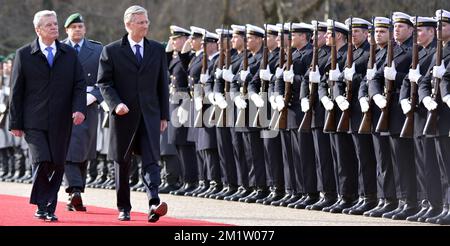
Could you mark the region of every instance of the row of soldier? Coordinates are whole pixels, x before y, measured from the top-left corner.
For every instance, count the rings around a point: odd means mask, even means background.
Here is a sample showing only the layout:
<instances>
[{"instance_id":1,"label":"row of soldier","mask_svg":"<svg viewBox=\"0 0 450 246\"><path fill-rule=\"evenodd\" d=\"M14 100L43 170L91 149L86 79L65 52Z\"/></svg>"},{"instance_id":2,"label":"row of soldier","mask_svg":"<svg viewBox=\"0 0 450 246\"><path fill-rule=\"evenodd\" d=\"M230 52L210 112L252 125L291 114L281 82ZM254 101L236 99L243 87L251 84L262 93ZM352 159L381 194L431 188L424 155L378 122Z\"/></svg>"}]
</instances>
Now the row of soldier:
<instances>
[{"instance_id":1,"label":"row of soldier","mask_svg":"<svg viewBox=\"0 0 450 246\"><path fill-rule=\"evenodd\" d=\"M170 194L203 197L304 209L415 221L450 224L450 216L448 211L449 195L448 188L450 158L448 148L450 124L449 64L450 12L438 9L435 17L413 17L396 11L391 18L377 17L370 22L361 18L349 18L343 23L337 21L265 25L264 29L253 25L231 25L231 30L221 26L215 33L193 26L188 30L178 26L171 26L171 36L166 49L171 82L170 89L171 123L168 130L169 142L175 144L180 161L184 185L179 189L166 185L163 189L171 190Z\"/></svg>"}]
</instances>

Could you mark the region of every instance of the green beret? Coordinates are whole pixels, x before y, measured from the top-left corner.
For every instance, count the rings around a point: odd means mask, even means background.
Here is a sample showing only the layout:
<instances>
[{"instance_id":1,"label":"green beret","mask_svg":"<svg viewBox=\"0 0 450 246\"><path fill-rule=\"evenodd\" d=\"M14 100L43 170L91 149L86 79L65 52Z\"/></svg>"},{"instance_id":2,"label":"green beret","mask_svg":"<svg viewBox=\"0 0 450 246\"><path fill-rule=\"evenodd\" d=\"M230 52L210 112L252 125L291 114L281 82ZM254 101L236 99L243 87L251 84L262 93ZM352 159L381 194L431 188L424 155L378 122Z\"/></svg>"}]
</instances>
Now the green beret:
<instances>
[{"instance_id":1,"label":"green beret","mask_svg":"<svg viewBox=\"0 0 450 246\"><path fill-rule=\"evenodd\" d=\"M0 55L0 62L3 62L6 58L4 56Z\"/></svg>"},{"instance_id":2,"label":"green beret","mask_svg":"<svg viewBox=\"0 0 450 246\"><path fill-rule=\"evenodd\" d=\"M83 23L84 21L83 17L79 13L75 13L71 15L67 18L67 19L64 25L65 28L69 27L72 23Z\"/></svg>"}]
</instances>

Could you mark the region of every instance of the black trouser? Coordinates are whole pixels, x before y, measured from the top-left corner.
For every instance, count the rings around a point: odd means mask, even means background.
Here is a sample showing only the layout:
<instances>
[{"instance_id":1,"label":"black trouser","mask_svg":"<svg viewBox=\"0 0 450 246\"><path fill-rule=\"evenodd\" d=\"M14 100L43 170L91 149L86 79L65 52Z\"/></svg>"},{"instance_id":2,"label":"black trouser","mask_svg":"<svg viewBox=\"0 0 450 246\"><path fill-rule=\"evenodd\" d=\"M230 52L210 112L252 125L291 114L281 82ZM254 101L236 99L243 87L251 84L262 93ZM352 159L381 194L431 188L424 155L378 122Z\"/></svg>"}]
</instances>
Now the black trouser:
<instances>
[{"instance_id":1,"label":"black trouser","mask_svg":"<svg viewBox=\"0 0 450 246\"><path fill-rule=\"evenodd\" d=\"M197 150L197 158L199 169L199 173L201 173L204 175L200 175L200 180L212 180L220 183L221 177L219 159L217 149L206 149L204 150Z\"/></svg>"},{"instance_id":2,"label":"black trouser","mask_svg":"<svg viewBox=\"0 0 450 246\"><path fill-rule=\"evenodd\" d=\"M167 184L176 186L179 182L180 181L181 169L179 160L177 155L161 155L161 159L160 161L163 169L162 174L163 179Z\"/></svg>"},{"instance_id":3,"label":"black trouser","mask_svg":"<svg viewBox=\"0 0 450 246\"><path fill-rule=\"evenodd\" d=\"M332 148L333 148L332 153L336 156L335 158L337 161L335 168L338 191L340 195L349 198L356 198L358 193L358 164L351 135L344 133L331 133L330 136L331 141L333 141Z\"/></svg>"},{"instance_id":4,"label":"black trouser","mask_svg":"<svg viewBox=\"0 0 450 246\"><path fill-rule=\"evenodd\" d=\"M283 164L281 142L281 138L278 133L277 136L272 138L264 138L263 140L264 148L265 164L267 181L267 185L276 187L278 189L284 189L285 184L284 181Z\"/></svg>"},{"instance_id":5,"label":"black trouser","mask_svg":"<svg viewBox=\"0 0 450 246\"><path fill-rule=\"evenodd\" d=\"M426 199L434 206L442 206L442 186L440 176L440 172L437 157L436 147L434 138L416 137L418 138L414 138L415 154L416 175L418 187L418 191L417 195L420 200Z\"/></svg>"},{"instance_id":6,"label":"black trouser","mask_svg":"<svg viewBox=\"0 0 450 246\"><path fill-rule=\"evenodd\" d=\"M314 193L318 192L316 165L316 159L314 154L315 152L314 148L313 135L310 133L298 133L296 129L291 130L292 134L298 134L298 145L297 147L299 151L300 157L300 164L303 183L304 191L306 193Z\"/></svg>"},{"instance_id":7,"label":"black trouser","mask_svg":"<svg viewBox=\"0 0 450 246\"><path fill-rule=\"evenodd\" d=\"M374 150L375 155L377 163L377 168L376 175L377 173L378 193L378 198L387 198L394 199L397 197L396 192L395 176L394 173L392 159L393 158L391 149L390 144L390 140L389 136L382 136L378 133L372 134Z\"/></svg>"},{"instance_id":8,"label":"black trouser","mask_svg":"<svg viewBox=\"0 0 450 246\"><path fill-rule=\"evenodd\" d=\"M330 139L329 135L324 133L322 128L316 128L312 130L314 144L315 156L318 164L316 167L318 179L318 190L322 191L326 193L336 193L336 183L334 167L331 149L330 143Z\"/></svg>"},{"instance_id":9,"label":"black trouser","mask_svg":"<svg viewBox=\"0 0 450 246\"><path fill-rule=\"evenodd\" d=\"M217 145L220 162L220 166L222 175L222 181L223 183L235 186L237 185L237 176L236 165L233 150L231 147L232 143L232 138L230 132L230 128L222 127L216 127Z\"/></svg>"},{"instance_id":10,"label":"black trouser","mask_svg":"<svg viewBox=\"0 0 450 246\"><path fill-rule=\"evenodd\" d=\"M377 164L374 152L372 137L371 135L367 135L354 133L352 136L354 144L356 156L357 156L359 169L359 177L361 186L362 194L365 196L376 196L377 192L377 187L376 170Z\"/></svg>"},{"instance_id":11,"label":"black trouser","mask_svg":"<svg viewBox=\"0 0 450 246\"><path fill-rule=\"evenodd\" d=\"M158 192L158 187L161 183L160 174L160 168L156 160L151 155L151 146L144 122L142 120L135 136L139 137L140 151L141 149L142 168L141 172L143 183L144 183L149 201L149 206L160 203ZM115 167L117 203L118 211L131 211L130 194L129 177L131 162L131 160L121 162L114 162Z\"/></svg>"},{"instance_id":12,"label":"black trouser","mask_svg":"<svg viewBox=\"0 0 450 246\"><path fill-rule=\"evenodd\" d=\"M236 165L237 181L238 185L246 187L250 186L249 185L249 175L247 159L245 152L243 137L243 133L241 132L236 131L234 128L230 128L230 130L232 141L232 145L234 158Z\"/></svg>"},{"instance_id":13,"label":"black trouser","mask_svg":"<svg viewBox=\"0 0 450 246\"><path fill-rule=\"evenodd\" d=\"M56 165L50 162L44 162L39 162L32 165L33 178L33 182L31 194L30 199L30 203L37 205L41 208L47 208L47 212L54 213L56 209L58 192L60 188L63 179L64 171L64 165Z\"/></svg>"},{"instance_id":14,"label":"black trouser","mask_svg":"<svg viewBox=\"0 0 450 246\"><path fill-rule=\"evenodd\" d=\"M296 149L293 148L293 144L298 147L298 138L292 135L290 131L280 131L282 147L283 165L285 185L285 189L287 192L300 193L304 193L303 178L301 173L300 160L300 156L298 148ZM296 169L295 165L299 165Z\"/></svg>"},{"instance_id":15,"label":"black trouser","mask_svg":"<svg viewBox=\"0 0 450 246\"><path fill-rule=\"evenodd\" d=\"M264 156L264 152L263 141L261 137L259 131L252 131L248 132L243 132L243 140L248 167L249 175L249 185L255 187L266 187L266 174Z\"/></svg>"},{"instance_id":16,"label":"black trouser","mask_svg":"<svg viewBox=\"0 0 450 246\"><path fill-rule=\"evenodd\" d=\"M65 175L64 175L67 187L66 190L67 193L71 193L75 190L73 189L78 189L79 191L84 192L85 187L86 183L87 165L87 161L83 162L76 162L66 161L66 163L64 167L65 171Z\"/></svg>"},{"instance_id":17,"label":"black trouser","mask_svg":"<svg viewBox=\"0 0 450 246\"><path fill-rule=\"evenodd\" d=\"M198 167L196 157L196 153L195 146L194 144L191 144L187 145L175 145L178 155L180 162L183 182L188 183L194 183L198 182L199 178Z\"/></svg>"},{"instance_id":18,"label":"black trouser","mask_svg":"<svg viewBox=\"0 0 450 246\"><path fill-rule=\"evenodd\" d=\"M414 144L412 139L400 138L399 135L391 135L390 137L391 147L393 151L394 161L394 170L397 170L399 187L398 185L397 195L399 199L404 199L409 202L417 202L417 190L416 171L414 159Z\"/></svg>"},{"instance_id":19,"label":"black trouser","mask_svg":"<svg viewBox=\"0 0 450 246\"><path fill-rule=\"evenodd\" d=\"M450 179L450 153L449 149L450 143L450 138L446 136L441 136L436 138L435 138L437 157L438 155L438 160L440 172L443 196L443 203L445 204L449 204L450 202L450 183L449 185Z\"/></svg>"}]
</instances>

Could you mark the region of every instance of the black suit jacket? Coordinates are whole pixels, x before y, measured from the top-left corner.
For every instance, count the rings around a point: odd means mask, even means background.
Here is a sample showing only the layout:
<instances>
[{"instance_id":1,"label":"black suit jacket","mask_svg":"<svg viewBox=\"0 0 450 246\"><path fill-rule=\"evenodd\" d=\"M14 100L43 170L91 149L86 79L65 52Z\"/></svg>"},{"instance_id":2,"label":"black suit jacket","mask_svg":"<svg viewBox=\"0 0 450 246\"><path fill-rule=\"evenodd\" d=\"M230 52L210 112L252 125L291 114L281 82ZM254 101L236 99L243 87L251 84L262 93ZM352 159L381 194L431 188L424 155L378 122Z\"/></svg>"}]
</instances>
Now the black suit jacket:
<instances>
[{"instance_id":1,"label":"black suit jacket","mask_svg":"<svg viewBox=\"0 0 450 246\"><path fill-rule=\"evenodd\" d=\"M151 148L151 152L152 161L158 161L160 158L160 144L159 140L161 120L169 120L169 108L168 75L166 56L163 46L158 42L144 38L144 56L140 66L130 46L126 35L120 40L118 40L104 47L100 58L100 62L98 74L98 85L105 100L111 110L109 119L110 123L110 147L108 153L108 157L113 160L120 162L127 161L132 151L139 153L139 144L132 144L141 119L145 125ZM127 114L120 116L115 114L115 109L120 103L124 103L131 110Z\"/></svg>"}]
</instances>

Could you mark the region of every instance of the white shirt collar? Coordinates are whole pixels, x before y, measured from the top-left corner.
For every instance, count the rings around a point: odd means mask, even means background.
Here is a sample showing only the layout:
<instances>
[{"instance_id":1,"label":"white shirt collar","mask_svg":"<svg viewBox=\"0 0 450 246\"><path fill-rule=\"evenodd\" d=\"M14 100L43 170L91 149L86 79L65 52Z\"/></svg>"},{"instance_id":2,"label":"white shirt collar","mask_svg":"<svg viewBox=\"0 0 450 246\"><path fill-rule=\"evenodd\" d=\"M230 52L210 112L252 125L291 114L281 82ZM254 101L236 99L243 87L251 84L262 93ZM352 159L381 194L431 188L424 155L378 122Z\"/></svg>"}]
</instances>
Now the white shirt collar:
<instances>
[{"instance_id":1,"label":"white shirt collar","mask_svg":"<svg viewBox=\"0 0 450 246\"><path fill-rule=\"evenodd\" d=\"M42 53L46 56L48 55L48 51L46 50L44 50L48 47L47 45L43 43L42 39L39 36L38 40L40 48ZM55 56L56 52L56 44L54 40L53 43L49 46L53 48L52 51L52 52Z\"/></svg>"},{"instance_id":2,"label":"white shirt collar","mask_svg":"<svg viewBox=\"0 0 450 246\"><path fill-rule=\"evenodd\" d=\"M210 56L209 55L208 60L212 60L214 58L219 54L219 51L216 52Z\"/></svg>"},{"instance_id":3,"label":"white shirt collar","mask_svg":"<svg viewBox=\"0 0 450 246\"><path fill-rule=\"evenodd\" d=\"M131 49L132 48L133 53L136 53L136 49L135 45L137 44L140 45L141 48L140 51L143 58L144 50L144 39L142 39L138 42L135 42L135 41L131 39L130 35L127 36Z\"/></svg>"}]
</instances>

